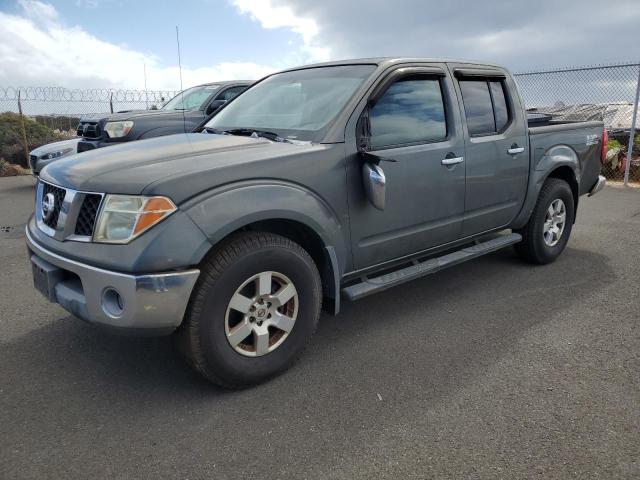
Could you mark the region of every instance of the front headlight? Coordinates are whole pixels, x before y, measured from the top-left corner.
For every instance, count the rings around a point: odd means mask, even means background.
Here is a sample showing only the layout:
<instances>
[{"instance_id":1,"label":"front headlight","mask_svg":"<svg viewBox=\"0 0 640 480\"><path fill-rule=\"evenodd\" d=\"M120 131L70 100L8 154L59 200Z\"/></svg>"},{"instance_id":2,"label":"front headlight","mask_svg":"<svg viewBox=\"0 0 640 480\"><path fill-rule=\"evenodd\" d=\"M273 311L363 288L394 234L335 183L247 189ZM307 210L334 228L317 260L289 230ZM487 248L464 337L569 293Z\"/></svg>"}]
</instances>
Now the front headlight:
<instances>
[{"instance_id":1,"label":"front headlight","mask_svg":"<svg viewBox=\"0 0 640 480\"><path fill-rule=\"evenodd\" d=\"M120 121L116 122L106 122L104 129L110 138L117 138L126 136L130 131L133 127L134 123L133 121Z\"/></svg>"},{"instance_id":2,"label":"front headlight","mask_svg":"<svg viewBox=\"0 0 640 480\"><path fill-rule=\"evenodd\" d=\"M74 148L67 148L57 151L48 153L41 156L40 159L44 160L48 160L65 156L72 152L73 152Z\"/></svg>"},{"instance_id":3,"label":"front headlight","mask_svg":"<svg viewBox=\"0 0 640 480\"><path fill-rule=\"evenodd\" d=\"M93 241L103 243L127 243L171 214L177 209L171 200L165 197L157 196L153 197L120 195L106 195L103 206L100 211L96 226Z\"/></svg>"}]
</instances>

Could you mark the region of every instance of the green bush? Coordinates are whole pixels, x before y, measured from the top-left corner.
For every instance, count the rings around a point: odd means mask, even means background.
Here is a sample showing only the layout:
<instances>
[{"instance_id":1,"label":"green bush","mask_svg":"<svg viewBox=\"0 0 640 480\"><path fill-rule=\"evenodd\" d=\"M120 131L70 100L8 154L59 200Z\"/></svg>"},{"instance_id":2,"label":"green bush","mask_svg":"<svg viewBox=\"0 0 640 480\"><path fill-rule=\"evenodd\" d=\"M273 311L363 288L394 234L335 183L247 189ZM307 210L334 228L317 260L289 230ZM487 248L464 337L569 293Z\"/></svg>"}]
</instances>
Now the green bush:
<instances>
[{"instance_id":1,"label":"green bush","mask_svg":"<svg viewBox=\"0 0 640 480\"><path fill-rule=\"evenodd\" d=\"M607 142L607 149L609 150L618 149L622 148L622 145L618 140L614 139L609 139Z\"/></svg>"},{"instance_id":2,"label":"green bush","mask_svg":"<svg viewBox=\"0 0 640 480\"><path fill-rule=\"evenodd\" d=\"M0 113L0 158L12 163L28 167L28 163L25 157L22 132L20 118L18 114L11 112ZM64 137L58 134L52 129L33 120L24 116L26 136L29 151L42 145L63 139Z\"/></svg>"}]
</instances>

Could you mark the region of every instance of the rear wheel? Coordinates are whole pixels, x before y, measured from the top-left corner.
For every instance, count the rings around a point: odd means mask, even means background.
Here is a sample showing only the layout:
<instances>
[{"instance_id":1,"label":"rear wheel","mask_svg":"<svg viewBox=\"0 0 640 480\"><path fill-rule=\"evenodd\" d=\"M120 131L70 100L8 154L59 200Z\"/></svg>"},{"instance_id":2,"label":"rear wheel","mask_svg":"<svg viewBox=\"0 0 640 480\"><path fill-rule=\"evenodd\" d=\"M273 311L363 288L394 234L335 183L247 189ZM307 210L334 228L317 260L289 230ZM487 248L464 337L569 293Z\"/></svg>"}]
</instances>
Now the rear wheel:
<instances>
[{"instance_id":1,"label":"rear wheel","mask_svg":"<svg viewBox=\"0 0 640 480\"><path fill-rule=\"evenodd\" d=\"M240 388L261 382L287 369L301 353L316 329L321 305L321 286L319 273L314 262L304 249L289 239L269 233L245 232L232 237L204 262L183 325L178 333L182 349L194 367L210 381L227 388Z\"/></svg>"},{"instance_id":2,"label":"rear wheel","mask_svg":"<svg viewBox=\"0 0 640 480\"><path fill-rule=\"evenodd\" d=\"M525 260L533 263L546 264L554 261L562 252L568 242L574 221L574 198L570 187L565 181L555 178L549 178L544 184L539 195L538 200L529 220L523 229L518 231L523 237L522 241L515 246L517 252Z\"/></svg>"}]
</instances>

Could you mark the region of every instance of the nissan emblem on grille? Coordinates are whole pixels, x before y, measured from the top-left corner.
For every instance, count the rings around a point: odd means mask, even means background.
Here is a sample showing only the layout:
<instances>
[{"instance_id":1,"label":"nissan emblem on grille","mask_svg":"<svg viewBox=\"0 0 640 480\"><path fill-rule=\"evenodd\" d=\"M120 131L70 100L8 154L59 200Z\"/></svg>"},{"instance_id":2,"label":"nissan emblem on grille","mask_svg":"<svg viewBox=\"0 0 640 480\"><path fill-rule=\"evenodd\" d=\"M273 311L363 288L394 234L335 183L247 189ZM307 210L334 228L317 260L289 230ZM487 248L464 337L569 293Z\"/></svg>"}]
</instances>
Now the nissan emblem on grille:
<instances>
[{"instance_id":1,"label":"nissan emblem on grille","mask_svg":"<svg viewBox=\"0 0 640 480\"><path fill-rule=\"evenodd\" d=\"M43 218L46 222L51 218L56 206L55 204L56 200L53 193L47 193L44 197L42 201L42 207Z\"/></svg>"}]
</instances>

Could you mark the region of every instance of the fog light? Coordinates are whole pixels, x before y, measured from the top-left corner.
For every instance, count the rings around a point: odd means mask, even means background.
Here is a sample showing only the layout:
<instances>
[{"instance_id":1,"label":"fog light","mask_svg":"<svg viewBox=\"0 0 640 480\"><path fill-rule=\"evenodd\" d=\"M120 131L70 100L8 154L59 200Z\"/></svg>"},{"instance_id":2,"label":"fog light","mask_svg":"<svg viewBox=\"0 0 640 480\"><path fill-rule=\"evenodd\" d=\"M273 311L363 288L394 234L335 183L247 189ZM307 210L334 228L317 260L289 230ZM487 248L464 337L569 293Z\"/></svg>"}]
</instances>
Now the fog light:
<instances>
[{"instance_id":1,"label":"fog light","mask_svg":"<svg viewBox=\"0 0 640 480\"><path fill-rule=\"evenodd\" d=\"M105 314L113 318L117 318L122 316L125 307L124 300L117 290L111 287L107 287L103 292L102 299L102 308Z\"/></svg>"}]
</instances>

